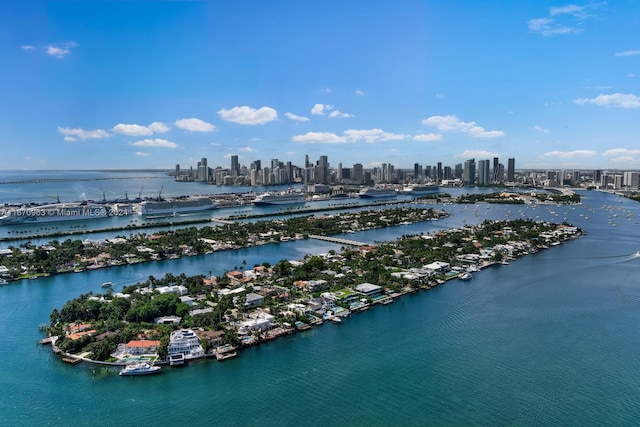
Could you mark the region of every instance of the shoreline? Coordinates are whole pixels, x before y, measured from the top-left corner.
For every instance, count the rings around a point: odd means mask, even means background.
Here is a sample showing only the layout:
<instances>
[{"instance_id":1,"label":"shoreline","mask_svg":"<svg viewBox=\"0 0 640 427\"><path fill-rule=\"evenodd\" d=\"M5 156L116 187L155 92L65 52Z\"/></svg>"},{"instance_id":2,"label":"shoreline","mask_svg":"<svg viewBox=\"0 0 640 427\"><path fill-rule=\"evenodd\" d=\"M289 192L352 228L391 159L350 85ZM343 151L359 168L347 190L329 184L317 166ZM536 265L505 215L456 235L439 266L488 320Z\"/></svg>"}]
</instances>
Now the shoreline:
<instances>
[{"instance_id":1,"label":"shoreline","mask_svg":"<svg viewBox=\"0 0 640 427\"><path fill-rule=\"evenodd\" d=\"M488 267L505 264L525 256L537 253L538 251L562 244L582 236L584 232L574 227L566 226L572 230L564 230L559 234L547 245L542 243L530 246L528 250L496 259L473 263L476 269L472 270L454 267L445 274L430 277L424 282L407 282L399 289L393 292L389 291L378 297L372 298L367 296L367 301L362 304L350 306L347 312L354 313L368 310L371 306L393 303L395 299L424 290L429 290L455 279L462 281L466 280L461 275L470 271L479 272ZM241 335L238 327L220 323L224 330L234 330L239 336L251 337L247 340L240 340L238 345L234 345L234 354L221 357L216 353L207 353L205 358L216 357L217 360L224 360L235 356L245 348L271 341L285 335L300 333L313 327L322 325L328 318L323 317L319 312L313 311L313 315L309 314L306 322L296 321L296 328L287 323L275 322L266 330L261 329L259 334ZM53 341L52 346L55 353L57 349L65 357L79 359L85 362L98 365L117 366L127 365L127 361L113 362L106 362L94 360L84 357L86 350L76 354L60 351ZM516 221L493 221L502 224L510 224ZM274 335L269 332L277 329L282 332ZM255 313L265 313L264 309L256 309ZM154 363L159 364L165 364L169 361L163 360ZM541 237L548 232L544 231L539 234L536 239ZM210 288L212 295L216 288ZM555 223L556 229L560 230L559 225ZM265 312L271 314L270 308ZM450 258L449 263L455 261ZM307 301L304 297L300 301ZM281 305L276 305L281 309L283 309ZM247 319L246 314L241 317Z\"/></svg>"}]
</instances>

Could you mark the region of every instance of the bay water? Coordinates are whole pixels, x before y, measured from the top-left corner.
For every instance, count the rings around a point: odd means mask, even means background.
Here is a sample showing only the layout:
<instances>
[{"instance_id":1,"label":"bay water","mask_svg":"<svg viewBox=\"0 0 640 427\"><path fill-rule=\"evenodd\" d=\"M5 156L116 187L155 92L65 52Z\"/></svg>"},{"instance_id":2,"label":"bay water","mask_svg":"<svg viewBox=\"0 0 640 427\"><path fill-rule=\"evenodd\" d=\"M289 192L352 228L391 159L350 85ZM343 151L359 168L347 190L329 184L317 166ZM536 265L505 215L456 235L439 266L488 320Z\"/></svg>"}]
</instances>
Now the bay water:
<instances>
[{"instance_id":1,"label":"bay water","mask_svg":"<svg viewBox=\"0 0 640 427\"><path fill-rule=\"evenodd\" d=\"M101 292L100 283L111 280L116 288L168 272L192 274L219 274L246 261L248 266L339 249L335 244L305 240L161 262L120 267L13 283L0 287L0 321L2 325L0 385L0 425L333 425L638 425L640 421L639 389L640 317L640 204L605 193L585 191L582 205L525 207L500 205L441 206L452 214L448 219L352 234L347 237L370 242L394 239L403 234L419 234L481 221L486 218L526 217L572 223L588 232L584 237L479 273L470 282L453 281L432 290L403 297L393 303L350 316L339 325L329 324L254 347L225 362L200 361L181 369L164 368L160 376L120 378L115 371L83 364L66 366L49 349L36 344L42 337L37 325L48 322L49 312L82 293Z\"/></svg>"}]
</instances>

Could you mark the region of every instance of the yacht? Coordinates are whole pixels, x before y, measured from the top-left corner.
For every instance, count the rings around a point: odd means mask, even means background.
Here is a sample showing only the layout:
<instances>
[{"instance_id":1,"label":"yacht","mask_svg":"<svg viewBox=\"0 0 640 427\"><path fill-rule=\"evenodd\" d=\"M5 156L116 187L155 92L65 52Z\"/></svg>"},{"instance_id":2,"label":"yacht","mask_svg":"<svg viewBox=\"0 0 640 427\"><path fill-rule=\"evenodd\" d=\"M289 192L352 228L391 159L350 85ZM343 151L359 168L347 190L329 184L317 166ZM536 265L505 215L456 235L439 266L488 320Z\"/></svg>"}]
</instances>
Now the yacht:
<instances>
[{"instance_id":1,"label":"yacht","mask_svg":"<svg viewBox=\"0 0 640 427\"><path fill-rule=\"evenodd\" d=\"M461 273L463 274L458 275L458 279L465 281L471 280L473 276L472 275L472 274L468 272Z\"/></svg>"},{"instance_id":2,"label":"yacht","mask_svg":"<svg viewBox=\"0 0 640 427\"><path fill-rule=\"evenodd\" d=\"M140 363L126 365L119 373L120 376L132 376L147 375L152 374L159 373L161 369L159 366L155 366L149 363L145 362L138 362Z\"/></svg>"}]
</instances>

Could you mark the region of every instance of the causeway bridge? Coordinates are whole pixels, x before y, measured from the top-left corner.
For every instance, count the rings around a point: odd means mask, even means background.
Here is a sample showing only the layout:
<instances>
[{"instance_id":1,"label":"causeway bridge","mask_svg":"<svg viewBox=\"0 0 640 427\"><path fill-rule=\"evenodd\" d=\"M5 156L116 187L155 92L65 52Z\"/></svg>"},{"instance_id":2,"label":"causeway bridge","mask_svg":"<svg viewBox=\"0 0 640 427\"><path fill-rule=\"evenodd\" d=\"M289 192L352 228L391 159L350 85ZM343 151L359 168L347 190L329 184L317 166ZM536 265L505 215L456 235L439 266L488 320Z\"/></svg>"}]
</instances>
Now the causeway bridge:
<instances>
[{"instance_id":1,"label":"causeway bridge","mask_svg":"<svg viewBox=\"0 0 640 427\"><path fill-rule=\"evenodd\" d=\"M211 218L210 221L213 222L224 224L230 224L228 225L234 224L236 224L232 221L219 218Z\"/></svg>"},{"instance_id":2,"label":"causeway bridge","mask_svg":"<svg viewBox=\"0 0 640 427\"><path fill-rule=\"evenodd\" d=\"M308 235L309 238L326 241L336 243L347 245L358 246L365 246L372 245L369 243L356 241L340 238L327 236L317 235Z\"/></svg>"}]
</instances>

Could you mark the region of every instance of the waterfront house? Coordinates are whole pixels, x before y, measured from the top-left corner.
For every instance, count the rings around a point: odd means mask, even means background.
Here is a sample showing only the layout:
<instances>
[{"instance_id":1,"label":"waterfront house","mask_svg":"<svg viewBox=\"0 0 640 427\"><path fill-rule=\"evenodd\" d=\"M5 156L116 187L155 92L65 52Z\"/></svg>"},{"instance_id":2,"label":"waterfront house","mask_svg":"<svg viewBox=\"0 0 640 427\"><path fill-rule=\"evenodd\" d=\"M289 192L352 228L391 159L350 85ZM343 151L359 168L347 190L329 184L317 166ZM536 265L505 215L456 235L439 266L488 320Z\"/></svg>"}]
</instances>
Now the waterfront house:
<instances>
[{"instance_id":1,"label":"waterfront house","mask_svg":"<svg viewBox=\"0 0 640 427\"><path fill-rule=\"evenodd\" d=\"M443 274L449 271L450 269L450 264L446 262L438 261L436 261L429 264L422 266L423 269L432 271L436 274Z\"/></svg>"},{"instance_id":2,"label":"waterfront house","mask_svg":"<svg viewBox=\"0 0 640 427\"><path fill-rule=\"evenodd\" d=\"M367 297L373 297L381 294L382 290L382 287L374 284L368 283L363 283L357 286L356 285L355 290L361 294Z\"/></svg>"},{"instance_id":3,"label":"waterfront house","mask_svg":"<svg viewBox=\"0 0 640 427\"><path fill-rule=\"evenodd\" d=\"M135 355L152 354L157 353L157 351L160 346L160 340L131 340L126 345L126 350L128 354Z\"/></svg>"},{"instance_id":4,"label":"waterfront house","mask_svg":"<svg viewBox=\"0 0 640 427\"><path fill-rule=\"evenodd\" d=\"M258 310L249 314L247 320L240 322L239 332L247 333L249 331L265 331L271 328L274 324L276 317L262 310Z\"/></svg>"},{"instance_id":5,"label":"waterfront house","mask_svg":"<svg viewBox=\"0 0 640 427\"><path fill-rule=\"evenodd\" d=\"M210 330L204 330L200 329L195 331L197 336L201 341L206 342L208 348L214 348L220 346L222 338L225 332L221 330L212 331Z\"/></svg>"},{"instance_id":6,"label":"waterfront house","mask_svg":"<svg viewBox=\"0 0 640 427\"><path fill-rule=\"evenodd\" d=\"M167 350L169 356L177 354L183 354L185 360L200 358L204 356L204 352L198 338L192 329L181 329L180 330L174 331L170 334L170 341Z\"/></svg>"}]
</instances>

